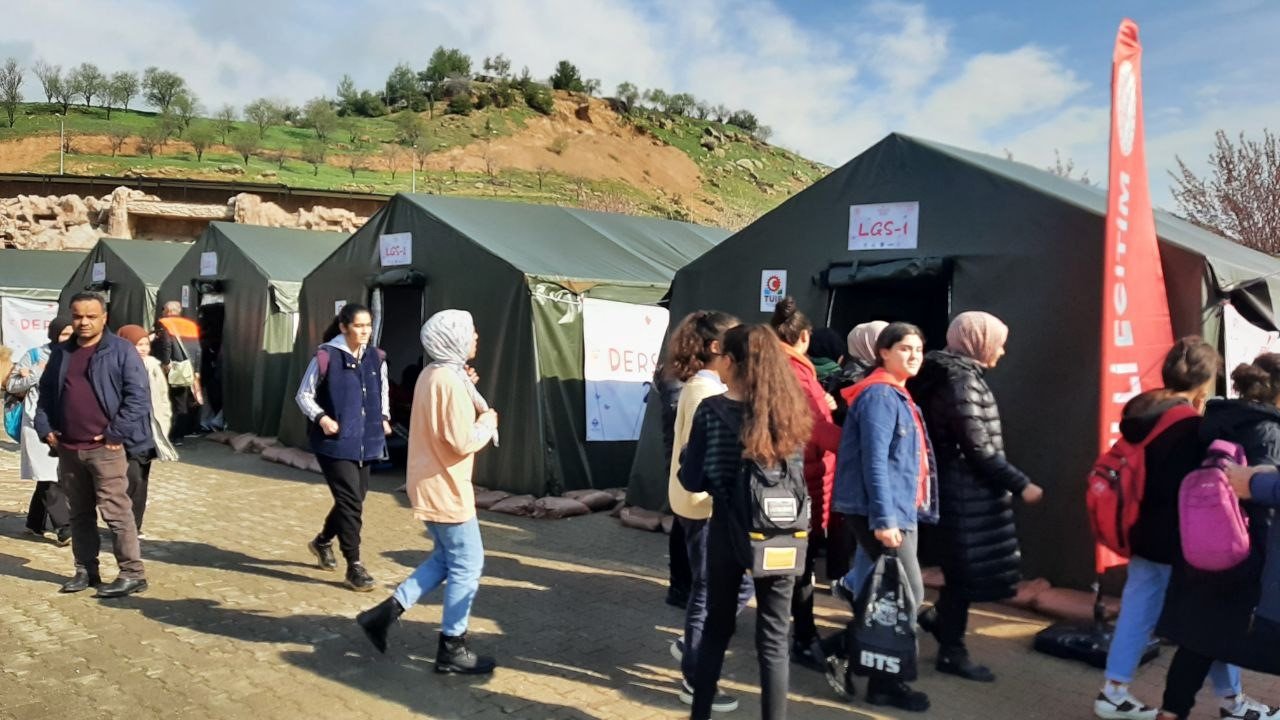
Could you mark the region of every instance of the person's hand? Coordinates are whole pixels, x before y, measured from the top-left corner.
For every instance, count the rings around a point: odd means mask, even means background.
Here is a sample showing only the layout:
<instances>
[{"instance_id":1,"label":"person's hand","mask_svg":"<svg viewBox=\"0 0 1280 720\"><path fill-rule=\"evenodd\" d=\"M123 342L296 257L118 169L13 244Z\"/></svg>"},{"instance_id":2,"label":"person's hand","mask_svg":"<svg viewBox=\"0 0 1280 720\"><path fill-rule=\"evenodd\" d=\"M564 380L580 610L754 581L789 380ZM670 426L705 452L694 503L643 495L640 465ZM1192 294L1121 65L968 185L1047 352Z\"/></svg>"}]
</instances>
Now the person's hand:
<instances>
[{"instance_id":1,"label":"person's hand","mask_svg":"<svg viewBox=\"0 0 1280 720\"><path fill-rule=\"evenodd\" d=\"M17 374L22 378L26 378L30 377L31 373L29 368L24 368L18 369ZM43 367L44 363L41 363L41 367Z\"/></svg>"},{"instance_id":2,"label":"person's hand","mask_svg":"<svg viewBox=\"0 0 1280 720\"><path fill-rule=\"evenodd\" d=\"M119 443L113 443L105 441L105 436L99 435L93 438L95 442L103 442L106 449L113 451L118 451L122 449L123 445Z\"/></svg>"},{"instance_id":3,"label":"person's hand","mask_svg":"<svg viewBox=\"0 0 1280 720\"><path fill-rule=\"evenodd\" d=\"M384 419L383 424L384 435L389 436L391 435L393 431L390 422Z\"/></svg>"},{"instance_id":4,"label":"person's hand","mask_svg":"<svg viewBox=\"0 0 1280 720\"><path fill-rule=\"evenodd\" d=\"M59 443L59 433L55 432L50 432L45 439L47 443L51 448L56 449Z\"/></svg>"},{"instance_id":5,"label":"person's hand","mask_svg":"<svg viewBox=\"0 0 1280 720\"><path fill-rule=\"evenodd\" d=\"M1042 487L1034 483L1029 483L1021 493L1021 500L1027 504L1037 504L1043 499L1044 491Z\"/></svg>"},{"instance_id":6,"label":"person's hand","mask_svg":"<svg viewBox=\"0 0 1280 720\"><path fill-rule=\"evenodd\" d=\"M473 366L467 365L466 368L467 375L470 380L473 384L479 384L479 376L477 372Z\"/></svg>"},{"instance_id":7,"label":"person's hand","mask_svg":"<svg viewBox=\"0 0 1280 720\"><path fill-rule=\"evenodd\" d=\"M828 409L833 411L837 409L838 405L834 397L830 393L826 393L824 397Z\"/></svg>"},{"instance_id":8,"label":"person's hand","mask_svg":"<svg viewBox=\"0 0 1280 720\"><path fill-rule=\"evenodd\" d=\"M887 548L895 549L901 546L903 541L903 536L901 531L896 528L889 528L885 529L878 529L874 531L875 538L883 545Z\"/></svg>"},{"instance_id":9,"label":"person's hand","mask_svg":"<svg viewBox=\"0 0 1280 720\"><path fill-rule=\"evenodd\" d=\"M204 400L202 392L196 389L193 394L194 394L194 399L197 406L204 406Z\"/></svg>"},{"instance_id":10,"label":"person's hand","mask_svg":"<svg viewBox=\"0 0 1280 720\"><path fill-rule=\"evenodd\" d=\"M1275 469L1266 466L1252 467L1237 465L1233 463L1228 463L1225 469L1228 480L1233 490L1240 499L1245 500L1251 499L1251 478L1260 471Z\"/></svg>"},{"instance_id":11,"label":"person's hand","mask_svg":"<svg viewBox=\"0 0 1280 720\"><path fill-rule=\"evenodd\" d=\"M338 434L340 429L339 423L335 420L324 414L320 419L318 423L323 433L328 436L334 436Z\"/></svg>"}]
</instances>

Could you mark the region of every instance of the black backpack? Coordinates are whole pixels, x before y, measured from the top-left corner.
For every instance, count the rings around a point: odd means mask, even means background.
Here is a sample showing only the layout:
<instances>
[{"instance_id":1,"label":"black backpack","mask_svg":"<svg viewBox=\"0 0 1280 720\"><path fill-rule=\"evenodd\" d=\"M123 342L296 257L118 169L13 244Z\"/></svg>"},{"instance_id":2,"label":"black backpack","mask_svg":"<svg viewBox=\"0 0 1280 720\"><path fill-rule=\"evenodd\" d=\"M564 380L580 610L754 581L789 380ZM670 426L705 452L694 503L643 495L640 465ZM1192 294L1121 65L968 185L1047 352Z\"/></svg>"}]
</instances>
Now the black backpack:
<instances>
[{"instance_id":1,"label":"black backpack","mask_svg":"<svg viewBox=\"0 0 1280 720\"><path fill-rule=\"evenodd\" d=\"M746 491L747 532L752 554L751 572L754 577L777 576L798 576L803 574L810 522L811 503L803 474L803 458L797 453L774 468L765 468L755 461L743 459L743 485Z\"/></svg>"}]
</instances>

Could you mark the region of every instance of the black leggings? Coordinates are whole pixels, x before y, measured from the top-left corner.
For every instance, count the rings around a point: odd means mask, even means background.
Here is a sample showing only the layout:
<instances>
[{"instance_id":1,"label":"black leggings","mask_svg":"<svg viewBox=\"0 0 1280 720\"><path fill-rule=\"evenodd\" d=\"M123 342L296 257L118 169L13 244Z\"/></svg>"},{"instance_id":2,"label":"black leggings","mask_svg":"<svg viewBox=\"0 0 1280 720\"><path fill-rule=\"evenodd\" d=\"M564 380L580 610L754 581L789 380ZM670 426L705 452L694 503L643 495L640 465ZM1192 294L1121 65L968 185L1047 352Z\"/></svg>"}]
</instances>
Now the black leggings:
<instances>
[{"instance_id":1,"label":"black leggings","mask_svg":"<svg viewBox=\"0 0 1280 720\"><path fill-rule=\"evenodd\" d=\"M38 534L43 534L47 528L57 531L69 531L70 523L70 512L67 498L60 488L57 482L37 482L30 499L26 523L26 527Z\"/></svg>"},{"instance_id":2,"label":"black leggings","mask_svg":"<svg viewBox=\"0 0 1280 720\"><path fill-rule=\"evenodd\" d=\"M358 463L317 454L317 459L334 500L333 506L327 516L317 540L323 544L329 543L334 537L338 538L341 552L348 564L360 562L360 549L363 503L367 494L370 476L370 464Z\"/></svg>"}]
</instances>

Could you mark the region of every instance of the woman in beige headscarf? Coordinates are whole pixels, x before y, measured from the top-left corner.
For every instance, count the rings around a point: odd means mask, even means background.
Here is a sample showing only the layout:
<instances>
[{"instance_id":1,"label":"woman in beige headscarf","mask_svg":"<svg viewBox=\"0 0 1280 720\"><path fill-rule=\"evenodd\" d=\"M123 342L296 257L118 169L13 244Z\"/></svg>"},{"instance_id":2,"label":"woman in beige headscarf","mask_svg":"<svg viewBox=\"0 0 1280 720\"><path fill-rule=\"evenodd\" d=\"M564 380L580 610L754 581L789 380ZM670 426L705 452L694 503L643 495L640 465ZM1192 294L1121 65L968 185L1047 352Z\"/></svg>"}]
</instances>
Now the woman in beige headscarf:
<instances>
[{"instance_id":1,"label":"woman in beige headscarf","mask_svg":"<svg viewBox=\"0 0 1280 720\"><path fill-rule=\"evenodd\" d=\"M983 376L1003 358L1010 329L996 317L984 312L965 312L956 317L948 329L946 350L929 352L918 376L907 385L922 410L935 450L939 481L941 547L946 549L942 562L946 583L935 607L922 611L919 623L939 640L938 671L985 683L995 680L989 669L970 660L964 641L969 604L1012 598L1019 578L1020 555L1012 505L1014 495L1029 503L1039 502L1044 492L1005 457L999 408Z\"/></svg>"}]
</instances>

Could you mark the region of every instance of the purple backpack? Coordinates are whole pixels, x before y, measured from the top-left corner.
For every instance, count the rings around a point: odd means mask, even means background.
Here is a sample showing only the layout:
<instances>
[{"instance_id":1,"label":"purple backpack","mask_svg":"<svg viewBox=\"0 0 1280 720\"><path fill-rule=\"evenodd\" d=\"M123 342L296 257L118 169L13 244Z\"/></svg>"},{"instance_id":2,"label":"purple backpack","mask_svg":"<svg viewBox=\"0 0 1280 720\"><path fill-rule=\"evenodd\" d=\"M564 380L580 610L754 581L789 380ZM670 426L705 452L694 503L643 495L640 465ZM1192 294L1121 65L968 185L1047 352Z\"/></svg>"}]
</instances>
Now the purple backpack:
<instances>
[{"instance_id":1,"label":"purple backpack","mask_svg":"<svg viewBox=\"0 0 1280 720\"><path fill-rule=\"evenodd\" d=\"M1184 479L1179 492L1179 510L1182 552L1186 560L1192 567L1206 571L1224 571L1239 565L1249 556L1250 548L1247 519L1226 477L1225 465L1228 461L1243 465L1247 463L1243 448L1237 444L1217 439L1210 445L1206 459L1200 468L1192 472Z\"/></svg>"}]
</instances>

